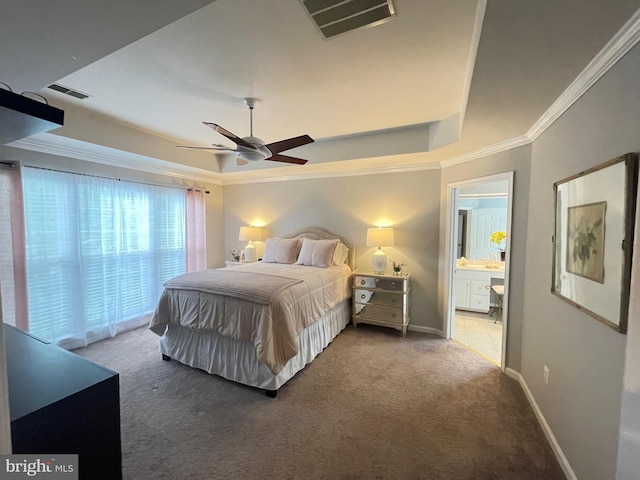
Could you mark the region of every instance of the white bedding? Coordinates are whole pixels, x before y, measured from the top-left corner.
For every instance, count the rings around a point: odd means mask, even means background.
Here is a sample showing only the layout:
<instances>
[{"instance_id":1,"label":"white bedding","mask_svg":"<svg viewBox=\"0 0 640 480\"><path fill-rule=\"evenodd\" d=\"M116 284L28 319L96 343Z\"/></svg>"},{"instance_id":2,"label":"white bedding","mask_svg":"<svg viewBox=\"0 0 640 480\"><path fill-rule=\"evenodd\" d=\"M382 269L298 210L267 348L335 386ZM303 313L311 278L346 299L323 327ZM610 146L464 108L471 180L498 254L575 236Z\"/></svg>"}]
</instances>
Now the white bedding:
<instances>
[{"instance_id":1,"label":"white bedding","mask_svg":"<svg viewBox=\"0 0 640 480\"><path fill-rule=\"evenodd\" d=\"M347 265L335 266L326 269L307 266L259 262L224 270L231 274L235 271L239 277L251 272L302 280L279 290L270 304L260 304L244 299L187 289L166 287L150 324L150 329L159 335L163 335L169 323L196 330L209 331L244 342L251 342L255 347L258 358L275 374L281 371L285 364L299 352L299 333L338 304L351 296L350 280L351 270Z\"/></svg>"},{"instance_id":2,"label":"white bedding","mask_svg":"<svg viewBox=\"0 0 640 480\"><path fill-rule=\"evenodd\" d=\"M299 353L288 361L281 371L275 374L257 357L255 347L250 342L241 342L227 336L220 335L213 331L194 330L176 325L169 325L167 332L160 340L161 353L184 364L230 380L269 391L276 391L299 371L316 358L349 323L351 316L351 300L344 300L300 333L299 340Z\"/></svg>"}]
</instances>

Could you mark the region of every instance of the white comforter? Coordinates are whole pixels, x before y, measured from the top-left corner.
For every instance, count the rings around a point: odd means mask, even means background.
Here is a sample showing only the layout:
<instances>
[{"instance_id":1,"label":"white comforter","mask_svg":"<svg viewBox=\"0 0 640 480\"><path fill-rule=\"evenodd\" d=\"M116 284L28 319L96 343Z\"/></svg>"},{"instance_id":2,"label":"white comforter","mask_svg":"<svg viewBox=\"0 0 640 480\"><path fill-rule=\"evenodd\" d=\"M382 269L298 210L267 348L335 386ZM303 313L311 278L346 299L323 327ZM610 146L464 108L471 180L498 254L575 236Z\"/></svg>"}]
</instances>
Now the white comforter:
<instances>
[{"instance_id":1,"label":"white comforter","mask_svg":"<svg viewBox=\"0 0 640 480\"><path fill-rule=\"evenodd\" d=\"M230 336L241 341L252 342L255 346L258 356L274 374L278 373L288 361L299 352L298 336L300 332L337 304L351 296L350 278L352 270L346 265L330 267L326 269L306 266L270 263L253 263L225 270L227 276L237 272L237 278L246 278L249 272L259 273L264 280L270 275L302 280L277 291L270 302L266 304L256 303L246 299L188 288L171 288L171 280L167 283L149 327L156 334L163 335L168 324L177 324L190 328L204 330L214 330L220 334Z\"/></svg>"}]
</instances>

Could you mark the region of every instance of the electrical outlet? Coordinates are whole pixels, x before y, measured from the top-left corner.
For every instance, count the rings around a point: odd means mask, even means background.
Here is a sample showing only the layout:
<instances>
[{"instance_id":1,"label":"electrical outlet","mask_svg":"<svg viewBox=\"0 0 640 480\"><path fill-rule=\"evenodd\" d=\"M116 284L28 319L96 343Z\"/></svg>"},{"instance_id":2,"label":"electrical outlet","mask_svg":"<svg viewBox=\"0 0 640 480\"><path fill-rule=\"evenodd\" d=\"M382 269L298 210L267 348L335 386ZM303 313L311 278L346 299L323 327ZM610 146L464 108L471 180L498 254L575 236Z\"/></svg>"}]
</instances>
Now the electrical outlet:
<instances>
[{"instance_id":1,"label":"electrical outlet","mask_svg":"<svg viewBox=\"0 0 640 480\"><path fill-rule=\"evenodd\" d=\"M549 380L549 367L546 365L544 365L543 372L543 376L545 384L548 384Z\"/></svg>"}]
</instances>

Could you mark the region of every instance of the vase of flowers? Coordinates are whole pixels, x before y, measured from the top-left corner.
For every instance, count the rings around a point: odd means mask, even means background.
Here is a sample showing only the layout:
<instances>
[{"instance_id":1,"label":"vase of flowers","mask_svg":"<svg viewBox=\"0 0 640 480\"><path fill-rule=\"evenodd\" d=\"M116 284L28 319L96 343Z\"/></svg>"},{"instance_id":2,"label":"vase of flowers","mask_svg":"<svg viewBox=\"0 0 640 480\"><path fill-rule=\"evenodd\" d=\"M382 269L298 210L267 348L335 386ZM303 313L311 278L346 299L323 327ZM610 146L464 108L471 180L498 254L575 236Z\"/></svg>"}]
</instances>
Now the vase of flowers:
<instances>
[{"instance_id":1,"label":"vase of flowers","mask_svg":"<svg viewBox=\"0 0 640 480\"><path fill-rule=\"evenodd\" d=\"M232 256L234 262L239 262L241 258L241 254L242 252L241 250L235 251L237 250L230 250L230 252Z\"/></svg>"},{"instance_id":2,"label":"vase of flowers","mask_svg":"<svg viewBox=\"0 0 640 480\"><path fill-rule=\"evenodd\" d=\"M407 265L404 263L398 263L394 261L391 261L393 269L393 274L396 276L400 276L402 269L402 268Z\"/></svg>"},{"instance_id":3,"label":"vase of flowers","mask_svg":"<svg viewBox=\"0 0 640 480\"><path fill-rule=\"evenodd\" d=\"M502 242L506 241L506 236L507 236L505 231L496 231L491 234L490 241L495 244L500 252L501 261L505 261L506 255L505 248L501 247Z\"/></svg>"}]
</instances>

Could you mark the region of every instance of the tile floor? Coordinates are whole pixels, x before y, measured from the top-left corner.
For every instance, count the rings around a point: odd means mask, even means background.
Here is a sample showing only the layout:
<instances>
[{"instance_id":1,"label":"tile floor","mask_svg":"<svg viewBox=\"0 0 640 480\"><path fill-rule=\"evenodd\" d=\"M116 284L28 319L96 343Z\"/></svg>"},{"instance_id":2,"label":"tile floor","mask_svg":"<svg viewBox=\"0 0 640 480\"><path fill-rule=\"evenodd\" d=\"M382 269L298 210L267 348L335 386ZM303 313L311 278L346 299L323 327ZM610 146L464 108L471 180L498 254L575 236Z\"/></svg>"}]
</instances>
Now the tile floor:
<instances>
[{"instance_id":1,"label":"tile floor","mask_svg":"<svg viewBox=\"0 0 640 480\"><path fill-rule=\"evenodd\" d=\"M496 317L491 317L487 314L460 310L456 310L453 338L464 345L474 350L499 365L501 361L502 339L502 321L494 322Z\"/></svg>"}]
</instances>

